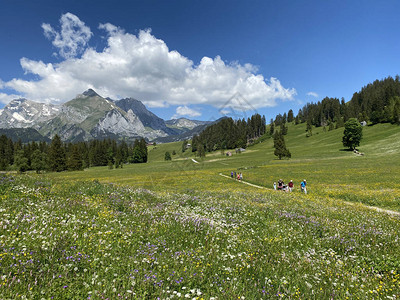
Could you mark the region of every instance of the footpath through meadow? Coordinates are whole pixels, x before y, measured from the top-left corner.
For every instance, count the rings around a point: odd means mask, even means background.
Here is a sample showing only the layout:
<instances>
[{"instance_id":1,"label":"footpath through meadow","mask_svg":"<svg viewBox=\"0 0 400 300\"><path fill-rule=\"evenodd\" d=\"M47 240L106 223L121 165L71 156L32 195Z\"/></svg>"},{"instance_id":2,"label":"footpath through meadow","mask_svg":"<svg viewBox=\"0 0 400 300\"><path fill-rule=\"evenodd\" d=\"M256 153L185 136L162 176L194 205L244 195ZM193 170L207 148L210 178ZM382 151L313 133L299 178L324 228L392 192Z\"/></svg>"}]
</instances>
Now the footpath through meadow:
<instances>
[{"instance_id":1,"label":"footpath through meadow","mask_svg":"<svg viewBox=\"0 0 400 300\"><path fill-rule=\"evenodd\" d=\"M360 203L355 203L341 200L345 203L349 205L354 206L355 204L360 205L366 208L374 210L380 212L386 213L393 216L400 216L400 212L384 209L378 207L370 206ZM241 183L246 184L250 186L255 187L260 189L271 190L271 189L261 186L254 184L241 180L234 179L236 181L240 182ZM230 176L219 173L220 176L225 177L229 179L233 179Z\"/></svg>"}]
</instances>

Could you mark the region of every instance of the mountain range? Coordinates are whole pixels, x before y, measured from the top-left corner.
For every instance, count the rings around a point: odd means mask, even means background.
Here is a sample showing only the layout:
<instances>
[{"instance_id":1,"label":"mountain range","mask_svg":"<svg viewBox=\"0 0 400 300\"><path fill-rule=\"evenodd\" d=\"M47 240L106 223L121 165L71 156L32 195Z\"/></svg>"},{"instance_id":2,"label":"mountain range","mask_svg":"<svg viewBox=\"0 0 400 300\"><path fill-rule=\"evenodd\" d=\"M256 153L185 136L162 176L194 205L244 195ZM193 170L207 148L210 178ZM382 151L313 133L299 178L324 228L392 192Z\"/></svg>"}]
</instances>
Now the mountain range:
<instances>
[{"instance_id":1,"label":"mountain range","mask_svg":"<svg viewBox=\"0 0 400 300\"><path fill-rule=\"evenodd\" d=\"M0 129L7 130L8 134L12 135L14 129L19 129L19 136L22 129L29 129L39 133L45 140L50 139L57 133L63 141L73 142L107 138L131 140L142 137L150 141L166 142L175 141L191 138L193 134L201 132L206 127L214 122L191 120L183 118L165 121L148 110L142 102L133 98L114 100L100 96L92 88L61 105L40 103L26 99L15 99L0 110Z\"/></svg>"}]
</instances>

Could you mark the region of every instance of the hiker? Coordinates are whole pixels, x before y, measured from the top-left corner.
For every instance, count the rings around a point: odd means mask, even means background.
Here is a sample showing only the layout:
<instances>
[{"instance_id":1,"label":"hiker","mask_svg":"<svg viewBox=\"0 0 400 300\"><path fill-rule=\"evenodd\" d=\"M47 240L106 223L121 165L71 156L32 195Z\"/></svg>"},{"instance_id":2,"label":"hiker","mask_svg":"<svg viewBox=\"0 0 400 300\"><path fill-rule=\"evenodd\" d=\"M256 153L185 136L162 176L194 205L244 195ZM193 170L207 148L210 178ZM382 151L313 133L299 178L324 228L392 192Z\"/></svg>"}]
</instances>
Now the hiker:
<instances>
[{"instance_id":1,"label":"hiker","mask_svg":"<svg viewBox=\"0 0 400 300\"><path fill-rule=\"evenodd\" d=\"M293 188L293 182L291 179L288 185L289 192L292 192Z\"/></svg>"},{"instance_id":2,"label":"hiker","mask_svg":"<svg viewBox=\"0 0 400 300\"><path fill-rule=\"evenodd\" d=\"M282 190L283 188L283 181L281 178L278 182L278 190Z\"/></svg>"},{"instance_id":3,"label":"hiker","mask_svg":"<svg viewBox=\"0 0 400 300\"><path fill-rule=\"evenodd\" d=\"M237 176L237 180L240 181L240 173L238 173Z\"/></svg>"},{"instance_id":4,"label":"hiker","mask_svg":"<svg viewBox=\"0 0 400 300\"><path fill-rule=\"evenodd\" d=\"M234 178L236 181L237 176L236 178L236 170L234 173Z\"/></svg>"},{"instance_id":5,"label":"hiker","mask_svg":"<svg viewBox=\"0 0 400 300\"><path fill-rule=\"evenodd\" d=\"M282 179L282 191L283 191L287 192L288 190L287 191L287 186Z\"/></svg>"},{"instance_id":6,"label":"hiker","mask_svg":"<svg viewBox=\"0 0 400 300\"><path fill-rule=\"evenodd\" d=\"M306 194L307 194L306 185L306 180L304 179L301 183L301 191L305 193Z\"/></svg>"},{"instance_id":7,"label":"hiker","mask_svg":"<svg viewBox=\"0 0 400 300\"><path fill-rule=\"evenodd\" d=\"M231 171L231 178L233 178L233 171Z\"/></svg>"},{"instance_id":8,"label":"hiker","mask_svg":"<svg viewBox=\"0 0 400 300\"><path fill-rule=\"evenodd\" d=\"M240 181L244 180L243 179L243 176L241 172L239 175L240 177Z\"/></svg>"},{"instance_id":9,"label":"hiker","mask_svg":"<svg viewBox=\"0 0 400 300\"><path fill-rule=\"evenodd\" d=\"M277 189L276 182L274 182L273 185L274 190L276 190Z\"/></svg>"}]
</instances>

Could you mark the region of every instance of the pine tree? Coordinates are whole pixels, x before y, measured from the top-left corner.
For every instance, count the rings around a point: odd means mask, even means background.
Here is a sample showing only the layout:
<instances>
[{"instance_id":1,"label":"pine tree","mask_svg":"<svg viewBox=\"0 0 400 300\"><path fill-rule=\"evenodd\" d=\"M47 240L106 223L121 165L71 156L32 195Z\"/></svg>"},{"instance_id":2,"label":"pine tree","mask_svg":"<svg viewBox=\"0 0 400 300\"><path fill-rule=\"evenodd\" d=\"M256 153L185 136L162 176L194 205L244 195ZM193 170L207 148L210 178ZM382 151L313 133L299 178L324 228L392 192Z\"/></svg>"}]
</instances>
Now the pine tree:
<instances>
[{"instance_id":1,"label":"pine tree","mask_svg":"<svg viewBox=\"0 0 400 300\"><path fill-rule=\"evenodd\" d=\"M167 150L167 152L165 152L165 159L164 157L165 161L170 161L172 159L170 154Z\"/></svg>"},{"instance_id":2,"label":"pine tree","mask_svg":"<svg viewBox=\"0 0 400 300\"><path fill-rule=\"evenodd\" d=\"M192 143L191 141L192 147L192 152L196 152L197 151L197 147L198 143L200 143L199 139L197 134L194 134L192 138Z\"/></svg>"},{"instance_id":3,"label":"pine tree","mask_svg":"<svg viewBox=\"0 0 400 300\"><path fill-rule=\"evenodd\" d=\"M148 158L148 154L147 149L146 142L142 137L140 140L136 139L133 146L132 157L131 162L136 163L146 163Z\"/></svg>"},{"instance_id":4,"label":"pine tree","mask_svg":"<svg viewBox=\"0 0 400 300\"><path fill-rule=\"evenodd\" d=\"M293 110L291 108L288 112L287 121L289 123L293 122L294 118Z\"/></svg>"},{"instance_id":5,"label":"pine tree","mask_svg":"<svg viewBox=\"0 0 400 300\"><path fill-rule=\"evenodd\" d=\"M287 127L285 122L282 122L280 126L280 131L282 135L287 135L288 131L288 127Z\"/></svg>"},{"instance_id":6,"label":"pine tree","mask_svg":"<svg viewBox=\"0 0 400 300\"><path fill-rule=\"evenodd\" d=\"M278 156L279 160L281 160L283 156L284 157L291 158L291 154L289 150L286 147L284 137L280 132L276 132L274 136L274 146L275 150L274 151L274 155Z\"/></svg>"},{"instance_id":7,"label":"pine tree","mask_svg":"<svg viewBox=\"0 0 400 300\"><path fill-rule=\"evenodd\" d=\"M308 137L312 136L312 126L311 121L312 120L308 119L306 125L306 137Z\"/></svg>"},{"instance_id":8,"label":"pine tree","mask_svg":"<svg viewBox=\"0 0 400 300\"><path fill-rule=\"evenodd\" d=\"M49 148L48 161L50 170L58 172L66 170L66 156L62 141L58 135L55 135L53 139Z\"/></svg>"},{"instance_id":9,"label":"pine tree","mask_svg":"<svg viewBox=\"0 0 400 300\"><path fill-rule=\"evenodd\" d=\"M182 144L182 148L181 149L183 154L187 149L188 141L189 140L184 140Z\"/></svg>"},{"instance_id":10,"label":"pine tree","mask_svg":"<svg viewBox=\"0 0 400 300\"><path fill-rule=\"evenodd\" d=\"M270 122L269 134L272 136L274 134L275 130L275 125L273 119L271 119Z\"/></svg>"},{"instance_id":11,"label":"pine tree","mask_svg":"<svg viewBox=\"0 0 400 300\"><path fill-rule=\"evenodd\" d=\"M32 154L31 161L31 165L32 169L36 171L36 173L40 173L42 171L46 169L46 163L47 159L46 154L40 151L40 149L36 149Z\"/></svg>"},{"instance_id":12,"label":"pine tree","mask_svg":"<svg viewBox=\"0 0 400 300\"><path fill-rule=\"evenodd\" d=\"M67 162L67 166L68 170L73 171L83 170L83 162L82 155L80 150L79 145L75 144L71 146L71 149L68 158Z\"/></svg>"},{"instance_id":13,"label":"pine tree","mask_svg":"<svg viewBox=\"0 0 400 300\"><path fill-rule=\"evenodd\" d=\"M204 157L206 156L206 152L204 146L200 144L199 146L198 144L196 155L199 157Z\"/></svg>"}]
</instances>

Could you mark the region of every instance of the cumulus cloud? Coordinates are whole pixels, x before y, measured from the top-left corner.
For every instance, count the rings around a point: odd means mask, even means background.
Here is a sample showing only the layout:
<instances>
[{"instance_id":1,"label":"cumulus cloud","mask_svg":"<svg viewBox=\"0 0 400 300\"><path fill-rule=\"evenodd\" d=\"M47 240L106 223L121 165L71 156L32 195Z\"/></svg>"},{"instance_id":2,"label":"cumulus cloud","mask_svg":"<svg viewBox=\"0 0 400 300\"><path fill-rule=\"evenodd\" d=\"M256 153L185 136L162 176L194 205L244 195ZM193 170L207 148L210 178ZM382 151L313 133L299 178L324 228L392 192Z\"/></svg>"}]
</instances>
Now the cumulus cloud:
<instances>
[{"instance_id":1,"label":"cumulus cloud","mask_svg":"<svg viewBox=\"0 0 400 300\"><path fill-rule=\"evenodd\" d=\"M65 13L60 19L61 28L60 32L54 29L50 24L44 23L42 25L43 30L46 37L50 40L52 40L52 44L59 49L59 54L64 58L69 58L74 57L78 54L82 53L89 41L92 35L91 29L84 24L77 16L70 13Z\"/></svg>"},{"instance_id":2,"label":"cumulus cloud","mask_svg":"<svg viewBox=\"0 0 400 300\"><path fill-rule=\"evenodd\" d=\"M21 98L21 96L13 94L0 93L0 103L5 104L6 104L10 102L15 99Z\"/></svg>"},{"instance_id":3,"label":"cumulus cloud","mask_svg":"<svg viewBox=\"0 0 400 300\"><path fill-rule=\"evenodd\" d=\"M176 112L172 119L176 119L180 117L181 116L196 117L201 116L201 113L190 108L185 105L183 106L179 106L176 108Z\"/></svg>"},{"instance_id":4,"label":"cumulus cloud","mask_svg":"<svg viewBox=\"0 0 400 300\"><path fill-rule=\"evenodd\" d=\"M236 62L226 62L219 56L214 58L203 57L198 64L174 50L170 50L164 41L155 37L150 30L141 30L136 36L112 24L100 24L99 28L107 33L106 47L101 52L87 46L80 57L74 57L86 44L92 34L89 28L75 16L69 13L61 17L61 32L57 32L48 24L42 25L47 35L54 38L53 44L60 49L60 54L66 59L56 64L22 58L20 62L25 72L36 75L34 80L15 79L4 83L5 87L13 89L30 99L45 102L63 102L71 99L88 88L93 88L101 95L116 99L124 97L134 97L141 100L147 105L153 107L164 107L170 105L177 105L206 104L220 108L235 94L240 93L255 108L275 106L277 100L293 100L297 90L283 87L277 78L266 78L257 72L257 68L251 64L242 65Z\"/></svg>"},{"instance_id":5,"label":"cumulus cloud","mask_svg":"<svg viewBox=\"0 0 400 300\"><path fill-rule=\"evenodd\" d=\"M315 92L308 92L307 95L310 96L317 98L320 96Z\"/></svg>"}]
</instances>

